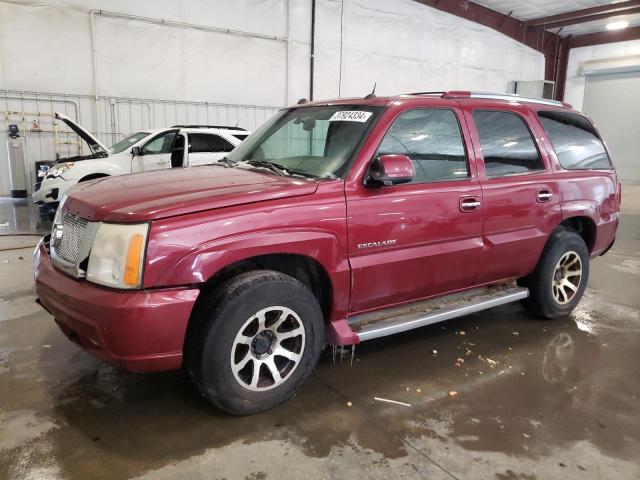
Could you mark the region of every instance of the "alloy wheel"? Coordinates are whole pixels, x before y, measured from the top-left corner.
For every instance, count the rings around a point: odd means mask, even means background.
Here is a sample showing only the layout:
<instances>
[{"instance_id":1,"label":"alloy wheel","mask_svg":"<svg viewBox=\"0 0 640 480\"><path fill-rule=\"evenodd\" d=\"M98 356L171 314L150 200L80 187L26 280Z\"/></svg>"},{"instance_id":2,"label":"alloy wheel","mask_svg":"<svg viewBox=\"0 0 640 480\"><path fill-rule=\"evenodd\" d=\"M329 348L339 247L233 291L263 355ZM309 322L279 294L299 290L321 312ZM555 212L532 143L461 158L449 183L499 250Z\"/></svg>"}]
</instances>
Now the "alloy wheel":
<instances>
[{"instance_id":1,"label":"alloy wheel","mask_svg":"<svg viewBox=\"0 0 640 480\"><path fill-rule=\"evenodd\" d=\"M553 297L557 303L563 305L569 303L575 296L579 288L582 276L582 262L579 255L573 251L568 251L562 255L555 267L553 276L552 287Z\"/></svg>"},{"instance_id":2,"label":"alloy wheel","mask_svg":"<svg viewBox=\"0 0 640 480\"><path fill-rule=\"evenodd\" d=\"M235 379L244 388L254 391L266 391L283 384L292 374L298 366L303 356L305 345L305 330L302 321L296 312L289 308L282 306L272 306L261 310L248 319L239 330L234 340L231 351L231 368Z\"/></svg>"}]
</instances>

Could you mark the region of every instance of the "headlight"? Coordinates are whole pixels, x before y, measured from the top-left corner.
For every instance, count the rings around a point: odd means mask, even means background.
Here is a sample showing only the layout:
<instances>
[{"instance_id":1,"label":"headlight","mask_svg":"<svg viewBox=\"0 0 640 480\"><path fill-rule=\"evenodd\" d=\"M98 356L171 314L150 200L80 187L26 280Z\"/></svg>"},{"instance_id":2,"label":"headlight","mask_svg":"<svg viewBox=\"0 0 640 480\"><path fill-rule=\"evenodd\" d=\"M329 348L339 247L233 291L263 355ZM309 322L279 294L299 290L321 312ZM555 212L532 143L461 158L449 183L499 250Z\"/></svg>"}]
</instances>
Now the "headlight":
<instances>
[{"instance_id":1,"label":"headlight","mask_svg":"<svg viewBox=\"0 0 640 480\"><path fill-rule=\"evenodd\" d=\"M141 288L145 246L149 227L147 223L141 224L122 224L102 223L98 229L90 253L86 277L88 281L105 286L123 289Z\"/></svg>"},{"instance_id":2,"label":"headlight","mask_svg":"<svg viewBox=\"0 0 640 480\"><path fill-rule=\"evenodd\" d=\"M47 178L56 178L60 176L70 169L74 166L75 162L68 162L64 163L58 164L50 168L47 172Z\"/></svg>"}]
</instances>

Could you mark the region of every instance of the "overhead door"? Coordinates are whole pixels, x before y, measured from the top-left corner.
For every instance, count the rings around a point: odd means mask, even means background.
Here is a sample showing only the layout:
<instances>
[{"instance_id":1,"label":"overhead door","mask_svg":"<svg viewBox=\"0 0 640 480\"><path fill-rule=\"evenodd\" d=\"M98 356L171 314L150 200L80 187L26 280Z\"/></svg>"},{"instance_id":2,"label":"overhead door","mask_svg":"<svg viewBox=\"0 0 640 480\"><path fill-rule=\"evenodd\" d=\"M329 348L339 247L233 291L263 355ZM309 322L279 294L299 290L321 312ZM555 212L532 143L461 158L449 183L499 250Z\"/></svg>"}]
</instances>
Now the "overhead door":
<instances>
[{"instance_id":1,"label":"overhead door","mask_svg":"<svg viewBox=\"0 0 640 480\"><path fill-rule=\"evenodd\" d=\"M611 152L615 166L621 181L640 181L640 71L632 72L592 75L587 77L584 107L584 112L592 117L603 136Z\"/></svg>"}]
</instances>

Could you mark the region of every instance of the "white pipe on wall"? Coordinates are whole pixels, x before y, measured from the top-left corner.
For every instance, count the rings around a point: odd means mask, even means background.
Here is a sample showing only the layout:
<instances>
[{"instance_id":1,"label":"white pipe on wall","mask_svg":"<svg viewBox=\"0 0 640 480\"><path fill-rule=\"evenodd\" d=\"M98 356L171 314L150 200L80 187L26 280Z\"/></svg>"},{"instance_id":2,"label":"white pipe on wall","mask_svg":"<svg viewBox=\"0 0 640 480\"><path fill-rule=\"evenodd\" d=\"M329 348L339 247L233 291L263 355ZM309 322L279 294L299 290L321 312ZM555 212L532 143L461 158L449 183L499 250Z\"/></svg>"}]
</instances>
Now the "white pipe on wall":
<instances>
[{"instance_id":1,"label":"white pipe on wall","mask_svg":"<svg viewBox=\"0 0 640 480\"><path fill-rule=\"evenodd\" d=\"M148 17L109 11L92 9L89 13L98 15L116 18L121 18L135 20L142 22L171 26L181 28L186 28L227 34L237 36L286 42L287 38L244 31L196 24L159 18Z\"/></svg>"},{"instance_id":2,"label":"white pipe on wall","mask_svg":"<svg viewBox=\"0 0 640 480\"><path fill-rule=\"evenodd\" d=\"M94 99L92 111L93 111L93 128L96 132L100 130L98 123L98 103L99 93L97 69L97 52L96 43L95 22L95 18L94 14L95 10L89 11L90 21L91 51L92 61L93 95Z\"/></svg>"},{"instance_id":3,"label":"white pipe on wall","mask_svg":"<svg viewBox=\"0 0 640 480\"><path fill-rule=\"evenodd\" d=\"M291 0L285 0L285 18L286 40L285 71L285 77L284 100L283 105L289 105L289 83L290 57L291 37L290 33L291 29L290 20L291 17L290 12L290 4Z\"/></svg>"}]
</instances>

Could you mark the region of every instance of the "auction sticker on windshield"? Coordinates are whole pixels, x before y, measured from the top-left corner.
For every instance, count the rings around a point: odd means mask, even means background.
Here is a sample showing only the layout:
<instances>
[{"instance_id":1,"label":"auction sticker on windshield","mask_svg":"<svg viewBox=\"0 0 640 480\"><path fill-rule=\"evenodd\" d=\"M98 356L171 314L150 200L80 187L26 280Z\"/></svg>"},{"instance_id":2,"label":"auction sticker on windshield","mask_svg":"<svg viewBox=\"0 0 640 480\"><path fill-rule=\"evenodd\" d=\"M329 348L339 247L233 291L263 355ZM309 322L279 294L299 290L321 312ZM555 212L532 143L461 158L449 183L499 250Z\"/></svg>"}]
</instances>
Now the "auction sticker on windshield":
<instances>
[{"instance_id":1,"label":"auction sticker on windshield","mask_svg":"<svg viewBox=\"0 0 640 480\"><path fill-rule=\"evenodd\" d=\"M372 112L362 111L336 111L333 115L328 121L347 121L362 122L366 122L372 114Z\"/></svg>"}]
</instances>

